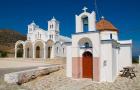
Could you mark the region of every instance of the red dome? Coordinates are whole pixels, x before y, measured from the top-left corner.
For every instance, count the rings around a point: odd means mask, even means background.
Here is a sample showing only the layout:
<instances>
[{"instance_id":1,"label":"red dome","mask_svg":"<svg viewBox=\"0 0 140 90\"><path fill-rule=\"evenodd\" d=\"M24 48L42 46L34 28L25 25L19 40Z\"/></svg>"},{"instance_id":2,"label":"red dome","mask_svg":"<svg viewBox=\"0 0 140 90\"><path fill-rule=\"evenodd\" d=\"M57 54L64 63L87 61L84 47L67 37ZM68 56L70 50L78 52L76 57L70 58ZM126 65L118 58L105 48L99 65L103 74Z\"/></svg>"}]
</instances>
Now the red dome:
<instances>
[{"instance_id":1,"label":"red dome","mask_svg":"<svg viewBox=\"0 0 140 90\"><path fill-rule=\"evenodd\" d=\"M108 21L103 18L104 19L102 19L98 22L96 24L96 29L100 31L117 31L118 33L118 29L114 26Z\"/></svg>"}]
</instances>

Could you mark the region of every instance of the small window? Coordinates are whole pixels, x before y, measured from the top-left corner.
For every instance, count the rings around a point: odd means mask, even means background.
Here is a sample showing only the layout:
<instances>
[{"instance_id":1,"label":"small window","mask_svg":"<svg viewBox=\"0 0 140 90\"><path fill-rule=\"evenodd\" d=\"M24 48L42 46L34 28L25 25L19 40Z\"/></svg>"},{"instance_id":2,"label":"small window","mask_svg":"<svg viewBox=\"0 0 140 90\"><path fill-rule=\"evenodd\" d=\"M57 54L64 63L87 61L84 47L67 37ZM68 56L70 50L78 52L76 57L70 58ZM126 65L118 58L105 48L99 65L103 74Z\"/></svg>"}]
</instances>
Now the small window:
<instances>
[{"instance_id":1,"label":"small window","mask_svg":"<svg viewBox=\"0 0 140 90\"><path fill-rule=\"evenodd\" d=\"M39 37L39 31L38 33L38 39Z\"/></svg>"},{"instance_id":2,"label":"small window","mask_svg":"<svg viewBox=\"0 0 140 90\"><path fill-rule=\"evenodd\" d=\"M59 52L59 48L57 46L57 55Z\"/></svg>"},{"instance_id":3,"label":"small window","mask_svg":"<svg viewBox=\"0 0 140 90\"><path fill-rule=\"evenodd\" d=\"M85 44L85 48L89 48L89 43L87 41Z\"/></svg>"},{"instance_id":4,"label":"small window","mask_svg":"<svg viewBox=\"0 0 140 90\"><path fill-rule=\"evenodd\" d=\"M108 61L104 60L103 65L104 67L107 66L107 62Z\"/></svg>"},{"instance_id":5,"label":"small window","mask_svg":"<svg viewBox=\"0 0 140 90\"><path fill-rule=\"evenodd\" d=\"M63 55L64 53L64 47L63 49Z\"/></svg>"},{"instance_id":6,"label":"small window","mask_svg":"<svg viewBox=\"0 0 140 90\"><path fill-rule=\"evenodd\" d=\"M110 34L110 39L112 39L112 34Z\"/></svg>"},{"instance_id":7,"label":"small window","mask_svg":"<svg viewBox=\"0 0 140 90\"><path fill-rule=\"evenodd\" d=\"M51 39L51 35L49 35L50 40Z\"/></svg>"}]
</instances>

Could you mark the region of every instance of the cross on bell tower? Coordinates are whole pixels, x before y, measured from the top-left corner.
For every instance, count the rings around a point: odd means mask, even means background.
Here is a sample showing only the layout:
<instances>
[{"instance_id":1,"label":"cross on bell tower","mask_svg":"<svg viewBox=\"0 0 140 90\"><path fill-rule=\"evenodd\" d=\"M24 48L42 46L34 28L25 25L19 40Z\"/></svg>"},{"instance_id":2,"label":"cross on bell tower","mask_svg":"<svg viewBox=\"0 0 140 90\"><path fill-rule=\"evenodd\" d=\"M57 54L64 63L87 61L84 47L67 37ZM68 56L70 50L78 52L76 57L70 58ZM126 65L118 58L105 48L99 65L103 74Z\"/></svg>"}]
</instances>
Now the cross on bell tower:
<instances>
[{"instance_id":1,"label":"cross on bell tower","mask_svg":"<svg viewBox=\"0 0 140 90\"><path fill-rule=\"evenodd\" d=\"M85 12L86 12L88 8L85 6L84 7L82 10Z\"/></svg>"}]
</instances>

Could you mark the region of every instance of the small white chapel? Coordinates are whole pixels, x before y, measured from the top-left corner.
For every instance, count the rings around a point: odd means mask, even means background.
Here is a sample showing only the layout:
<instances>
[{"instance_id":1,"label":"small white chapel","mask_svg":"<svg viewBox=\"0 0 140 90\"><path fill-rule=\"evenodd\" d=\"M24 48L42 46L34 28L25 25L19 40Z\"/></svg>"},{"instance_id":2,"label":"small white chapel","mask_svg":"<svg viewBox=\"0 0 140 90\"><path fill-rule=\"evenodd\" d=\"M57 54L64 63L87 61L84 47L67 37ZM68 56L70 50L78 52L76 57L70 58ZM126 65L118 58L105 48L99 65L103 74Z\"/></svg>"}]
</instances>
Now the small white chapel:
<instances>
[{"instance_id":1,"label":"small white chapel","mask_svg":"<svg viewBox=\"0 0 140 90\"><path fill-rule=\"evenodd\" d=\"M103 82L113 82L116 78L123 67L130 66L132 65L132 40L119 40L118 36L119 32L119 31L112 23L108 21L103 17L97 23L96 20L96 14L93 10L90 14L90 12L87 12L87 8L85 6L81 14L77 15L75 15L76 21L76 30L74 34L72 34L72 41L71 45L67 46L67 50L65 51L70 51L65 54L67 54L66 73L67 77L78 79L79 78L90 78L94 80L94 81Z\"/></svg>"}]
</instances>

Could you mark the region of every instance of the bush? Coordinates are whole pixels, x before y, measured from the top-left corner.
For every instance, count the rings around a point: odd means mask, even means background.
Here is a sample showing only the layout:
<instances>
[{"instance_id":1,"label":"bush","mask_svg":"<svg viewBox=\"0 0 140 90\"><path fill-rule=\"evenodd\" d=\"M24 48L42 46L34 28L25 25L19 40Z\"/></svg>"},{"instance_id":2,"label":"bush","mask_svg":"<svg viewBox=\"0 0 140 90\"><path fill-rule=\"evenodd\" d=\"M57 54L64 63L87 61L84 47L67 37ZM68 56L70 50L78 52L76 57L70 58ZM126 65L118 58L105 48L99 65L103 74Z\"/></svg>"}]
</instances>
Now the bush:
<instances>
[{"instance_id":1,"label":"bush","mask_svg":"<svg viewBox=\"0 0 140 90\"><path fill-rule=\"evenodd\" d=\"M7 52L1 51L0 52L0 57L7 57Z\"/></svg>"},{"instance_id":2,"label":"bush","mask_svg":"<svg viewBox=\"0 0 140 90\"><path fill-rule=\"evenodd\" d=\"M135 58L134 56L132 62L135 63L139 63L139 58L135 56Z\"/></svg>"}]
</instances>

